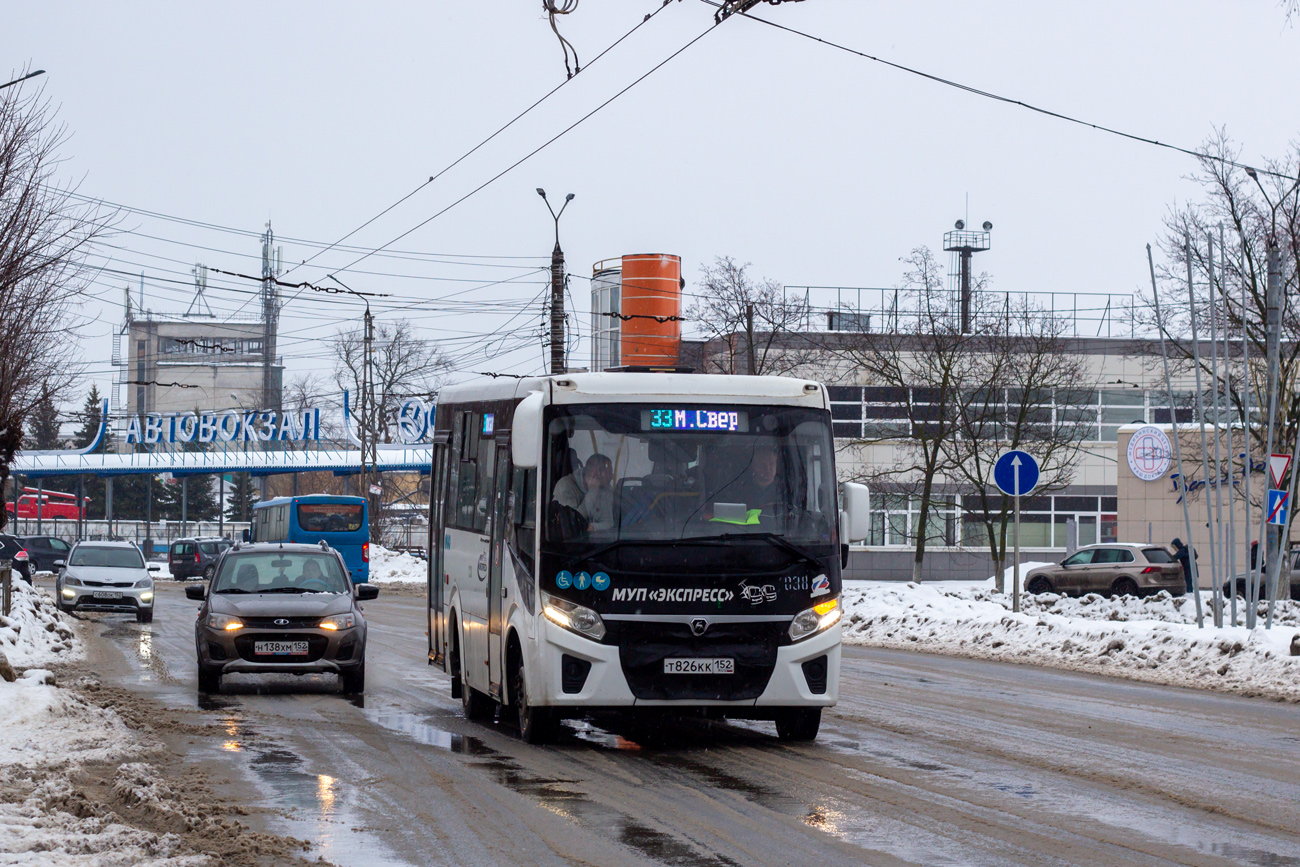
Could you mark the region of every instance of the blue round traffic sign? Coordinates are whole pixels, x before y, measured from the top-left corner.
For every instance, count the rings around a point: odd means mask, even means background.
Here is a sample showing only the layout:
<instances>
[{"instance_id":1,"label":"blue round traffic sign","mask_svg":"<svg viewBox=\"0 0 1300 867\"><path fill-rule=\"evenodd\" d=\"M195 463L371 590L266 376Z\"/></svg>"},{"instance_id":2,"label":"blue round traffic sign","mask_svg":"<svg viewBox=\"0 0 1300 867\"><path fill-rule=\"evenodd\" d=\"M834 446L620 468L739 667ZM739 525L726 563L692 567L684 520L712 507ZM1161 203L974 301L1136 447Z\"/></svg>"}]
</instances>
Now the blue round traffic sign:
<instances>
[{"instance_id":1,"label":"blue round traffic sign","mask_svg":"<svg viewBox=\"0 0 1300 867\"><path fill-rule=\"evenodd\" d=\"M1011 450L1001 455L995 464L993 471L993 479L998 488L1007 496L1026 496L1037 486L1040 474L1039 465L1033 456L1021 450Z\"/></svg>"}]
</instances>

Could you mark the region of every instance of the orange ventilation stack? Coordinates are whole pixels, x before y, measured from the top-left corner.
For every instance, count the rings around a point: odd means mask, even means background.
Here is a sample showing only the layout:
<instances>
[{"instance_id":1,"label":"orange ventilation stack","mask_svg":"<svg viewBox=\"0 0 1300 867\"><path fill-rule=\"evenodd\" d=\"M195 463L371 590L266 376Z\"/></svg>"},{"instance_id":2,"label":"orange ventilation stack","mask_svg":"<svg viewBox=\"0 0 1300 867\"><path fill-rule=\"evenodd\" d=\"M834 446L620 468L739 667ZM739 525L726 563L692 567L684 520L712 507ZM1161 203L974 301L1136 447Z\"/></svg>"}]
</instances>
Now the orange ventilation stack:
<instances>
[{"instance_id":1,"label":"orange ventilation stack","mask_svg":"<svg viewBox=\"0 0 1300 867\"><path fill-rule=\"evenodd\" d=\"M674 367L679 361L681 335L681 261L679 256L667 254L635 254L622 256L621 281L621 362L624 367Z\"/></svg>"}]
</instances>

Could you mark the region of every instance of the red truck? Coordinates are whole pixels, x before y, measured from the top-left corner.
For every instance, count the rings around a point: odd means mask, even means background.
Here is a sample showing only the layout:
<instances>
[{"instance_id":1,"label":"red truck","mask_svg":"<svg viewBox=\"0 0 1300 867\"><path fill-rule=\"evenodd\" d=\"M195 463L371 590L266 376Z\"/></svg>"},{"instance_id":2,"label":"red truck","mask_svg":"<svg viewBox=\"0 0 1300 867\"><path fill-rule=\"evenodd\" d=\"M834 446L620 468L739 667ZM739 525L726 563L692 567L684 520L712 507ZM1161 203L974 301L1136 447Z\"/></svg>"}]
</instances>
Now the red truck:
<instances>
[{"instance_id":1,"label":"red truck","mask_svg":"<svg viewBox=\"0 0 1300 867\"><path fill-rule=\"evenodd\" d=\"M6 509L11 518L38 519L38 509L41 520L61 519L76 520L78 516L77 496L73 494L48 490L43 491L30 487L25 487L16 504L17 508L15 513L15 502L5 502ZM87 496L83 501L82 509L90 501Z\"/></svg>"}]
</instances>

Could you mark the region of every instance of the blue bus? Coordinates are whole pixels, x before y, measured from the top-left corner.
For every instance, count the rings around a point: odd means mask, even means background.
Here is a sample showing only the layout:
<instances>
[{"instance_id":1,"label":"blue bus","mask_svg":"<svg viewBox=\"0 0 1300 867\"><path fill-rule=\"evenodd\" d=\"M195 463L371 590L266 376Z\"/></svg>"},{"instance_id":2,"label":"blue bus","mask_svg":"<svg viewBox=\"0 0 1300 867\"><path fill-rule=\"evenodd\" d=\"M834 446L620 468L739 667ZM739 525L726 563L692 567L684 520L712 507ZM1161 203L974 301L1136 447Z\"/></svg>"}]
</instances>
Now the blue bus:
<instances>
[{"instance_id":1,"label":"blue bus","mask_svg":"<svg viewBox=\"0 0 1300 867\"><path fill-rule=\"evenodd\" d=\"M249 539L254 542L286 542L315 544L323 540L343 556L353 583L367 583L369 575L369 532L367 499L360 497L315 494L300 496L276 498L254 504Z\"/></svg>"}]
</instances>

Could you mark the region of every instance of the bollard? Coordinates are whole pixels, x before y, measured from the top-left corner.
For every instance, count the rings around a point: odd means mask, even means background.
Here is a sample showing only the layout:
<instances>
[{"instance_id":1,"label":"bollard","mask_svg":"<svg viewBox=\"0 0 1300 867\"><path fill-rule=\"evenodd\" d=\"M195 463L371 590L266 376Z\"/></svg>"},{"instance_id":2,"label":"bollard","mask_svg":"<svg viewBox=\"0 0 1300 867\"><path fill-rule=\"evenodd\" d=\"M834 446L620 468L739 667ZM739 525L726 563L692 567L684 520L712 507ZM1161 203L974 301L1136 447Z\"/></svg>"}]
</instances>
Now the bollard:
<instances>
[{"instance_id":1,"label":"bollard","mask_svg":"<svg viewBox=\"0 0 1300 867\"><path fill-rule=\"evenodd\" d=\"M0 561L0 585L2 585L2 603L0 607L4 616L9 617L11 608L11 594L12 564L11 560Z\"/></svg>"}]
</instances>

